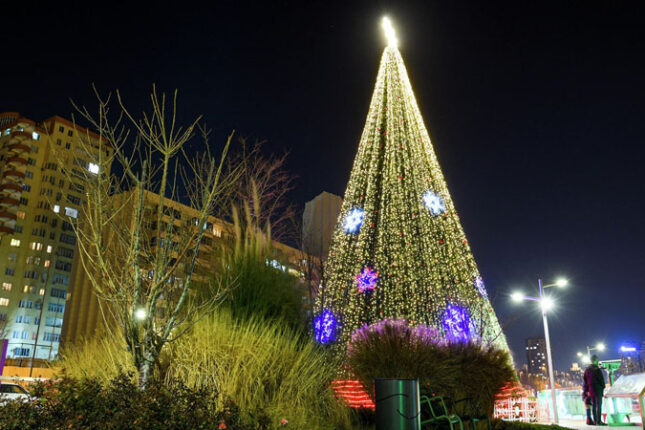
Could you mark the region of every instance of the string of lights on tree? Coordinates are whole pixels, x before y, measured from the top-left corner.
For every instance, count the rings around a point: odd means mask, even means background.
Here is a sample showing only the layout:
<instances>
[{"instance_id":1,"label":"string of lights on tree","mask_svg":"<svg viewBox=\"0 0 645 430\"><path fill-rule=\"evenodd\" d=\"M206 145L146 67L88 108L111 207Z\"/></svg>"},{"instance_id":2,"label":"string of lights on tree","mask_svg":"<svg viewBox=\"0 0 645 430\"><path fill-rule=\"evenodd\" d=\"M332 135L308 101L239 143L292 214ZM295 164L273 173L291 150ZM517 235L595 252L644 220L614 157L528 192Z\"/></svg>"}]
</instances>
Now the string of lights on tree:
<instances>
[{"instance_id":1,"label":"string of lights on tree","mask_svg":"<svg viewBox=\"0 0 645 430\"><path fill-rule=\"evenodd\" d=\"M351 334L357 328L388 318L405 318L411 325L424 324L438 328L447 339L466 340L476 337L506 349L506 343L459 219L419 110L389 21L385 26L389 41L382 57L366 122L352 169L337 227L332 238L324 280L315 307L315 337L320 343L336 345L342 352Z\"/></svg>"}]
</instances>

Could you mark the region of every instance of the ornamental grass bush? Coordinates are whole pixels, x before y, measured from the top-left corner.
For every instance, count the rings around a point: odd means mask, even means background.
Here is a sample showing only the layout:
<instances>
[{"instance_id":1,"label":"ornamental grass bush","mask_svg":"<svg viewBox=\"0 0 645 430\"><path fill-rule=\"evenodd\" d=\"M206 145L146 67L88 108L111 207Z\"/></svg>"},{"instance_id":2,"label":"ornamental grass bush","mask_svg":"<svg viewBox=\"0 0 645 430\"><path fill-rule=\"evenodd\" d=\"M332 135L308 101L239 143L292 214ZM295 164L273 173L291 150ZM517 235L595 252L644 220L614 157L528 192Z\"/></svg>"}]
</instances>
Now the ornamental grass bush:
<instances>
[{"instance_id":1,"label":"ornamental grass bush","mask_svg":"<svg viewBox=\"0 0 645 430\"><path fill-rule=\"evenodd\" d=\"M436 329L422 325L410 328L405 320L385 320L358 330L352 335L347 353L349 369L363 382L373 396L372 383L375 378L407 378L420 380L422 392L451 397L455 399L470 398L480 411L492 414L494 406L494 396L506 383L514 379L515 375L509 354L492 346L486 346L474 341L464 342L445 340Z\"/></svg>"},{"instance_id":2,"label":"ornamental grass bush","mask_svg":"<svg viewBox=\"0 0 645 430\"><path fill-rule=\"evenodd\" d=\"M353 429L353 413L335 399L329 383L335 377L338 365L326 350L279 322L250 317L246 319L234 318L227 309L221 311L199 321L190 331L176 341L164 354L161 365L157 370L156 378L171 384L175 381L181 381L191 389L209 389L220 394L214 401L215 410L219 413L226 410L228 399L233 400L239 409L239 421L242 425L268 429L283 428L282 419L287 420L287 427L301 429ZM79 378L90 378L103 387L125 370L131 370L124 342L105 340L88 342L63 352L63 359L57 364L63 374Z\"/></svg>"},{"instance_id":3,"label":"ornamental grass bush","mask_svg":"<svg viewBox=\"0 0 645 430\"><path fill-rule=\"evenodd\" d=\"M38 399L30 402L11 401L0 407L0 428L9 430L50 429L147 429L209 429L250 430L258 427L241 424L237 406L231 402L226 402L224 407L218 409L215 405L222 400L211 387L190 388L179 381L165 382L153 381L145 391L139 390L131 375L122 374L106 384L95 378L84 378L78 379L66 377L56 382L37 383L29 388Z\"/></svg>"}]
</instances>

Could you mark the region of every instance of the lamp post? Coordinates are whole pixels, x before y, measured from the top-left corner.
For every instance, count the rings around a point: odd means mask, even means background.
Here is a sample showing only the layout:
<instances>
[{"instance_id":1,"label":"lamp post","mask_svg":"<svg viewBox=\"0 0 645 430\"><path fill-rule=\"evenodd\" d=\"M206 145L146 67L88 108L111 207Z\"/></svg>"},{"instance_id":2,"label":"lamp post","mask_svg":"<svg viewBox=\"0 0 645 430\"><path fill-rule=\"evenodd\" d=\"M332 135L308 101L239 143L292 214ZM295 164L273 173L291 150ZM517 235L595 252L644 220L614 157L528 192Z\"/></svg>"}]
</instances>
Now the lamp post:
<instances>
[{"instance_id":1,"label":"lamp post","mask_svg":"<svg viewBox=\"0 0 645 430\"><path fill-rule=\"evenodd\" d=\"M522 293L517 292L512 294L511 298L517 302L525 300L539 302L541 309L544 329L547 357L547 365L549 376L553 414L553 424L558 424L558 417L556 400L554 372L553 367L549 332L547 316L547 311L553 307L553 302L550 297L544 295L544 290L553 286L564 287L569 283L564 279L558 279L555 283L544 285L542 285L542 280L538 278L538 286L539 296L537 297L526 296Z\"/></svg>"},{"instance_id":2,"label":"lamp post","mask_svg":"<svg viewBox=\"0 0 645 430\"><path fill-rule=\"evenodd\" d=\"M587 355L585 356L582 352L578 352L577 355L579 357L586 363L590 363L591 361L591 351L597 350L598 351L604 351L606 347L604 343L600 342L593 347L591 346L586 346Z\"/></svg>"}]
</instances>

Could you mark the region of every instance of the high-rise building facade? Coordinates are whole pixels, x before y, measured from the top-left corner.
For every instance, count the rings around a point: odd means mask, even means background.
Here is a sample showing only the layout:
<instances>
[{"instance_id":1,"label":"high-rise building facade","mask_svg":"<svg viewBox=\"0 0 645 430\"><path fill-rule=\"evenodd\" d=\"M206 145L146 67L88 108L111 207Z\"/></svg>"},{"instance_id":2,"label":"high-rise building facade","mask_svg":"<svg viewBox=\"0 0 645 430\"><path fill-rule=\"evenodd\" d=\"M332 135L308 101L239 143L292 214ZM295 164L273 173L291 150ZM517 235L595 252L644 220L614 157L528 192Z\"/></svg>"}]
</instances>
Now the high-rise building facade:
<instances>
[{"instance_id":1,"label":"high-rise building facade","mask_svg":"<svg viewBox=\"0 0 645 430\"><path fill-rule=\"evenodd\" d=\"M534 375L539 375L543 376L546 375L546 343L544 337L526 338L526 351L528 370L529 374Z\"/></svg>"},{"instance_id":2,"label":"high-rise building facade","mask_svg":"<svg viewBox=\"0 0 645 430\"><path fill-rule=\"evenodd\" d=\"M56 115L38 124L13 112L0 113L0 318L3 328L3 337L9 340L7 358L52 360L57 354L70 282L70 275L76 263L76 240L74 228L84 198L85 184L100 173L95 159L99 155L98 135ZM86 153L78 144L80 140L91 143L97 153ZM109 147L101 146L109 154Z\"/></svg>"},{"instance_id":3,"label":"high-rise building facade","mask_svg":"<svg viewBox=\"0 0 645 430\"><path fill-rule=\"evenodd\" d=\"M117 323L112 315L112 311L104 301L101 307L93 286L82 265L78 263L72 273L72 282L70 286L70 299L66 308L61 338L61 342L67 347L101 334L106 330L113 329ZM161 202L160 195L145 190L144 198L145 212L150 215L143 218L155 220L143 223L142 236L147 243L141 247L153 254L158 247L169 246L174 249L178 241L182 240L181 232L197 225L199 213L193 208L168 198L164 199L163 204L161 225L157 225L155 214ZM215 217L208 217L200 247L195 269L192 275L192 288L199 289L199 285L212 282L213 274L219 269L217 255L223 249L224 241L233 242L234 229L232 225ZM273 240L271 248L272 255L267 256L266 264L276 269L301 278L300 265L301 251ZM138 201L136 191L128 191L112 197L126 201ZM120 217L123 222L130 222L132 214L125 211ZM158 236L157 232L172 232L170 239ZM174 250L171 258L178 258L177 254ZM174 275L180 275L180 269Z\"/></svg>"},{"instance_id":4,"label":"high-rise building facade","mask_svg":"<svg viewBox=\"0 0 645 430\"><path fill-rule=\"evenodd\" d=\"M309 254L313 255L324 260L327 256L331 239L336 226L343 202L342 198L336 195L324 191L306 204L303 216L303 241L304 251Z\"/></svg>"}]
</instances>

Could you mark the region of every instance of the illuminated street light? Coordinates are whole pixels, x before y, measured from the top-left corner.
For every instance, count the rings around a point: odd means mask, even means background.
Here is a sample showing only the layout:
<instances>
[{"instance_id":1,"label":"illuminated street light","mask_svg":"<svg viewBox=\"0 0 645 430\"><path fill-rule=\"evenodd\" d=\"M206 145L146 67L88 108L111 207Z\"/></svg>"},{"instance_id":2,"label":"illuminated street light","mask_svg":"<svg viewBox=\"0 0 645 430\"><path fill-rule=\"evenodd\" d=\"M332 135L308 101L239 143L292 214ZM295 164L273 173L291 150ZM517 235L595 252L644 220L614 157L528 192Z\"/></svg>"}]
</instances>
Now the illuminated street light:
<instances>
[{"instance_id":1,"label":"illuminated street light","mask_svg":"<svg viewBox=\"0 0 645 430\"><path fill-rule=\"evenodd\" d=\"M563 287L568 285L568 280L560 278L556 282L542 286L542 280L538 278L538 285L539 297L526 296L518 291L511 294L511 299L516 302L527 300L539 302L541 308L544 328L547 357L547 365L549 376L551 395L551 405L553 412L553 424L558 424L558 418L556 398L553 366L550 339L548 326L547 313L554 305L553 299L549 296L545 296L543 290L550 287ZM579 352L579 356L583 355Z\"/></svg>"},{"instance_id":2,"label":"illuminated street light","mask_svg":"<svg viewBox=\"0 0 645 430\"><path fill-rule=\"evenodd\" d=\"M568 280L561 278L555 282L555 285L558 287L564 287L568 285Z\"/></svg>"},{"instance_id":3,"label":"illuminated street light","mask_svg":"<svg viewBox=\"0 0 645 430\"><path fill-rule=\"evenodd\" d=\"M588 355L584 356L582 352L578 352L577 355L580 357L584 357L582 358L587 357L587 362L590 362L591 352L595 350L600 351L604 351L606 348L605 344L601 342L598 342L595 347L587 346L586 347L587 354Z\"/></svg>"},{"instance_id":4,"label":"illuminated street light","mask_svg":"<svg viewBox=\"0 0 645 430\"><path fill-rule=\"evenodd\" d=\"M546 296L541 299L541 306L544 311L548 311L553 308L554 304L553 300L550 297L546 297Z\"/></svg>"},{"instance_id":5,"label":"illuminated street light","mask_svg":"<svg viewBox=\"0 0 645 430\"><path fill-rule=\"evenodd\" d=\"M134 315L136 320L141 321L145 319L147 314L145 309L143 308L139 308L135 311L135 315Z\"/></svg>"},{"instance_id":6,"label":"illuminated street light","mask_svg":"<svg viewBox=\"0 0 645 430\"><path fill-rule=\"evenodd\" d=\"M520 302L524 300L525 295L521 292L515 292L511 294L511 299L516 302Z\"/></svg>"}]
</instances>

